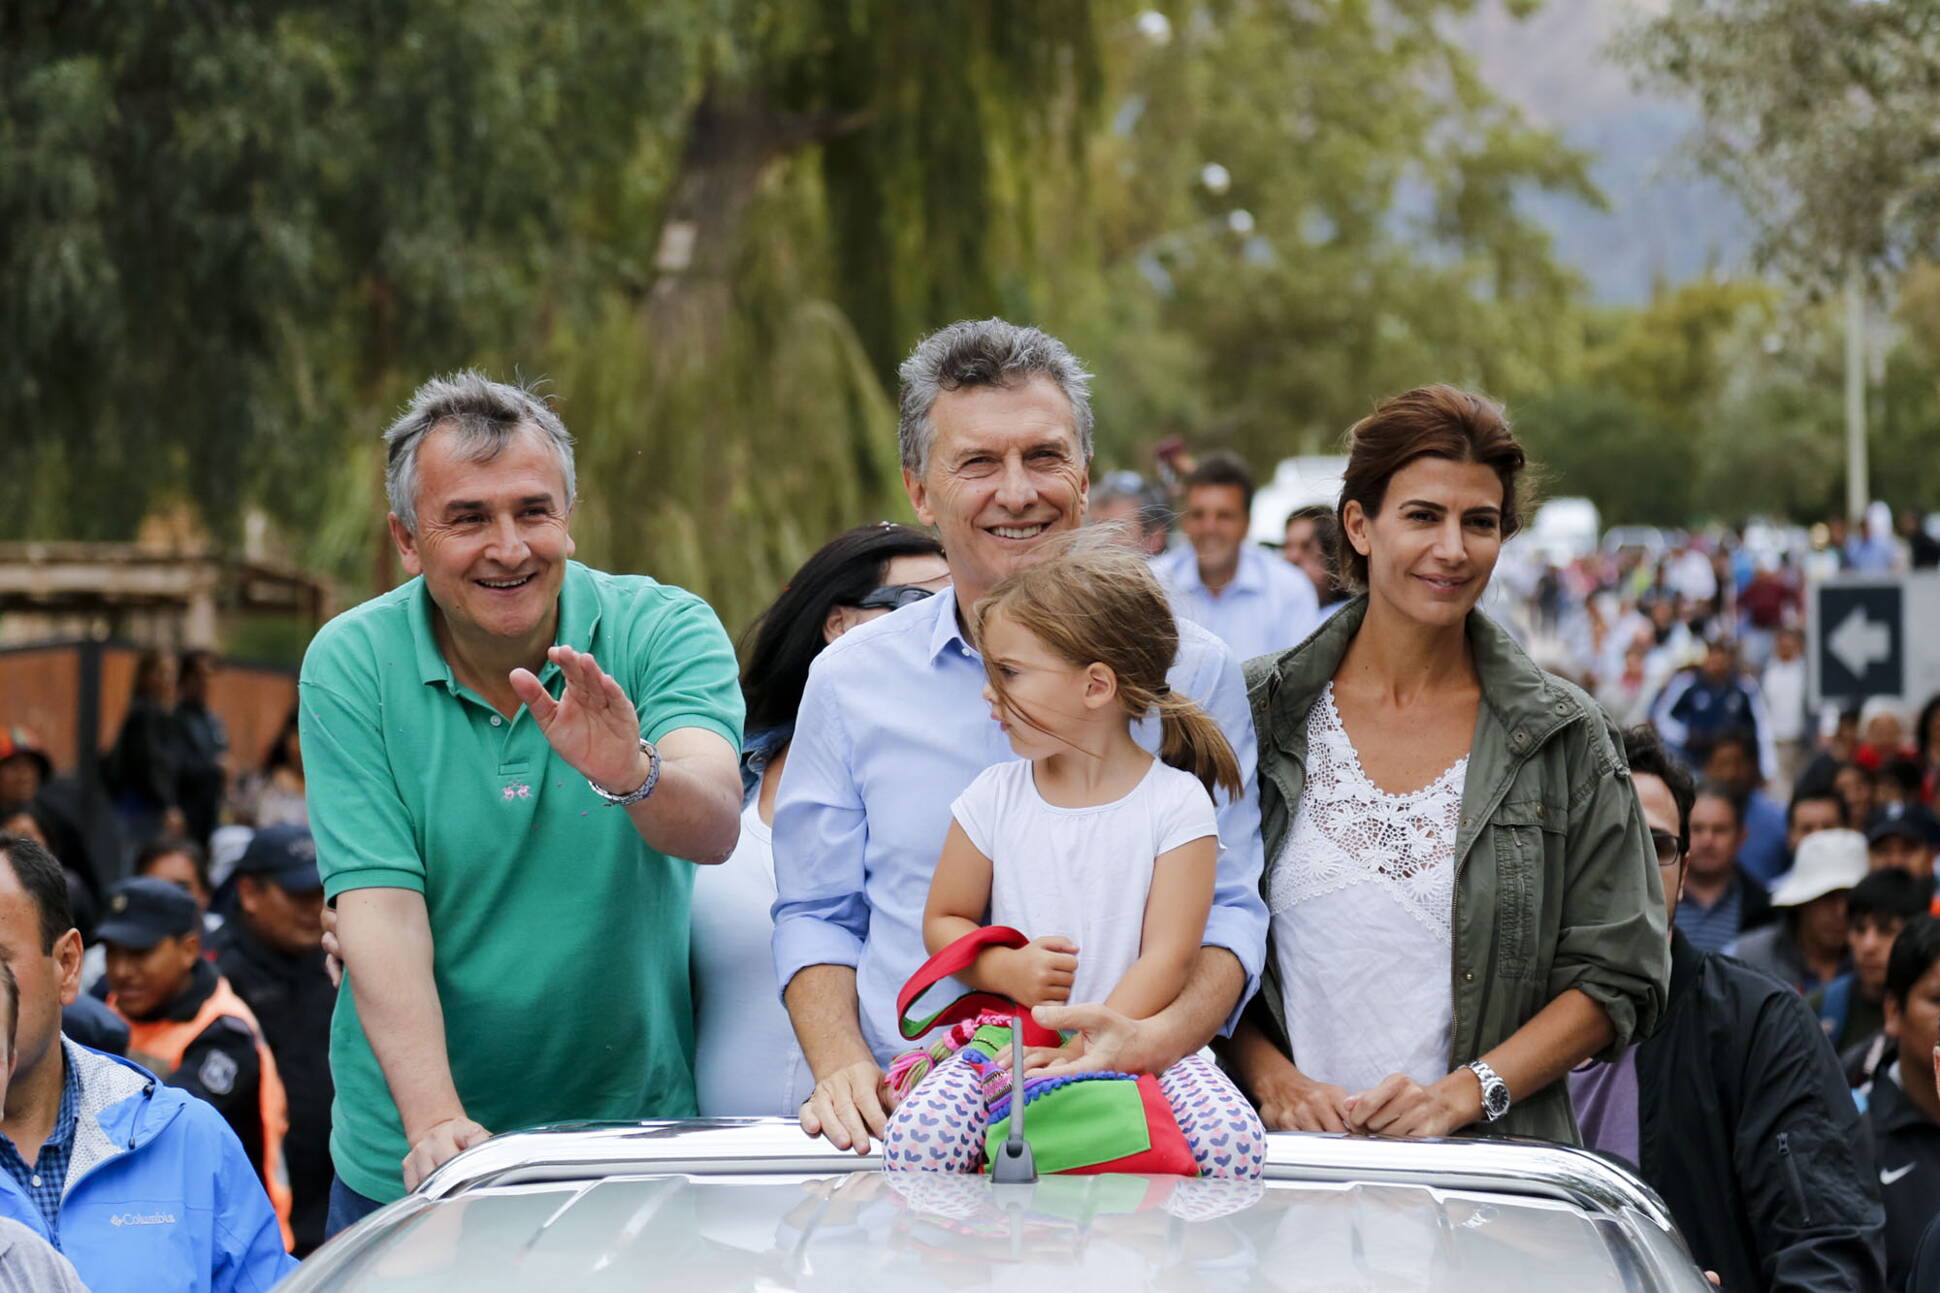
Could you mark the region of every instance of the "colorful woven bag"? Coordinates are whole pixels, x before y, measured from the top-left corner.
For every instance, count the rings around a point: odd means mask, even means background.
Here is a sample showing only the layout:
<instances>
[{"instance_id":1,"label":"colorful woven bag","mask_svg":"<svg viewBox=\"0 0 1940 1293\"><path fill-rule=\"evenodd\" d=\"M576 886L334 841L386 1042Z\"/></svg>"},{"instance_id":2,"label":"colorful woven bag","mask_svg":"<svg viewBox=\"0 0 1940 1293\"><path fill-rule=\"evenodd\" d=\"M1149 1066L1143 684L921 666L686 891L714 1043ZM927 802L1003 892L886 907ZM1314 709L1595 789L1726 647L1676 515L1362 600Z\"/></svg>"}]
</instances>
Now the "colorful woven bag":
<instances>
[{"instance_id":1,"label":"colorful woven bag","mask_svg":"<svg viewBox=\"0 0 1940 1293\"><path fill-rule=\"evenodd\" d=\"M1023 1089L1029 1138L1039 1172L1077 1174L1116 1172L1198 1176L1199 1168L1156 1077L1112 1072L1089 1072L1070 1076L1026 1078ZM907 1095L933 1067L957 1052L979 1072L988 1114L985 1167L1008 1134L1013 1092L1008 1073L994 1062L1010 1046L1013 1021L1023 1027L1026 1046L1056 1046L1064 1040L1061 1034L1042 1026L1012 1000L986 991L965 993L924 1019L911 1019L911 1006L931 987L966 968L988 947L1025 947L1029 941L1020 931L1004 926L988 926L975 931L935 954L909 979L898 996L899 1026L905 1039L914 1040L945 1023L954 1026L936 1045L899 1056L886 1079L898 1096Z\"/></svg>"}]
</instances>

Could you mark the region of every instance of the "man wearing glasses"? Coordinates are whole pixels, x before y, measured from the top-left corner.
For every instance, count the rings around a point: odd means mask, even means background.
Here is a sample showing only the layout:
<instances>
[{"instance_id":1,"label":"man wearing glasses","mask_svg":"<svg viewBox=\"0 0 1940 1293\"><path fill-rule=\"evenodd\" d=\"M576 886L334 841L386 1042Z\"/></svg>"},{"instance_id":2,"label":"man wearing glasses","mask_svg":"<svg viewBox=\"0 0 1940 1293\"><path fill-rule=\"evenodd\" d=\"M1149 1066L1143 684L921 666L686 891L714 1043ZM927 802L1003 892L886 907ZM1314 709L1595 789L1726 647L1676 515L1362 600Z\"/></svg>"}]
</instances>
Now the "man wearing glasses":
<instances>
[{"instance_id":1,"label":"man wearing glasses","mask_svg":"<svg viewBox=\"0 0 1940 1293\"><path fill-rule=\"evenodd\" d=\"M1656 1032L1615 1061L1585 1065L1569 1077L1585 1145L1626 1161L1663 1197L1699 1265L1719 1276L1724 1288L1872 1290L1885 1288L1882 1208L1869 1144L1834 1053L1802 997L1784 985L1731 959L1695 949L1673 925L1671 993ZM1646 725L1625 733L1626 756L1654 843L1666 901L1674 918L1684 870L1695 784Z\"/></svg>"}]
</instances>

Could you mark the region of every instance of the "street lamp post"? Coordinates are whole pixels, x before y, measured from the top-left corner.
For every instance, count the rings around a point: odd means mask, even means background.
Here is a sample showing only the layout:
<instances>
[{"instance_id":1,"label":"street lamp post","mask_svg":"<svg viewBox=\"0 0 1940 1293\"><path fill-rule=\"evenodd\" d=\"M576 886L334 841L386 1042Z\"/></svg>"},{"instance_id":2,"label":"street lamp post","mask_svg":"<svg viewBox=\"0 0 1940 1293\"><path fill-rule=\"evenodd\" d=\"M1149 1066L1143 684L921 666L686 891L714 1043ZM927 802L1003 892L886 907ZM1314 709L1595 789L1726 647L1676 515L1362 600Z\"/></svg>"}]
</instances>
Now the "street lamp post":
<instances>
[{"instance_id":1,"label":"street lamp post","mask_svg":"<svg viewBox=\"0 0 1940 1293\"><path fill-rule=\"evenodd\" d=\"M1865 419L1865 320L1864 275L1856 257L1847 271L1845 287L1847 317L1846 322L1845 388L1846 402L1847 510L1849 520L1855 526L1861 525L1869 501L1868 460Z\"/></svg>"}]
</instances>

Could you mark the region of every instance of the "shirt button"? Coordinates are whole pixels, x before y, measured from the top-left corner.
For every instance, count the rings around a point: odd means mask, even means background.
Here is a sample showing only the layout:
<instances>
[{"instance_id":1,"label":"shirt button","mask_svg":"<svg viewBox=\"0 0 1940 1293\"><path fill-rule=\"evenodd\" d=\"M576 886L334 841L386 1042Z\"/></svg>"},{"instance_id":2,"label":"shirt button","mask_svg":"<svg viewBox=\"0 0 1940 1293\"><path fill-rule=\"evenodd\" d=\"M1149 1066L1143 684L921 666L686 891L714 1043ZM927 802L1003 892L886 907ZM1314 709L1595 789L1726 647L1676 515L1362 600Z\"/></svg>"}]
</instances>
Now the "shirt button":
<instances>
[{"instance_id":1,"label":"shirt button","mask_svg":"<svg viewBox=\"0 0 1940 1293\"><path fill-rule=\"evenodd\" d=\"M496 727L502 725L503 721L502 717L495 714L490 719L492 725Z\"/></svg>"},{"instance_id":2,"label":"shirt button","mask_svg":"<svg viewBox=\"0 0 1940 1293\"><path fill-rule=\"evenodd\" d=\"M1472 982L1474 978L1473 972L1464 972L1464 982Z\"/></svg>"},{"instance_id":3,"label":"shirt button","mask_svg":"<svg viewBox=\"0 0 1940 1293\"><path fill-rule=\"evenodd\" d=\"M31 1183L34 1188L40 1188L42 1184L42 1179L40 1175L36 1174L31 1177Z\"/></svg>"}]
</instances>

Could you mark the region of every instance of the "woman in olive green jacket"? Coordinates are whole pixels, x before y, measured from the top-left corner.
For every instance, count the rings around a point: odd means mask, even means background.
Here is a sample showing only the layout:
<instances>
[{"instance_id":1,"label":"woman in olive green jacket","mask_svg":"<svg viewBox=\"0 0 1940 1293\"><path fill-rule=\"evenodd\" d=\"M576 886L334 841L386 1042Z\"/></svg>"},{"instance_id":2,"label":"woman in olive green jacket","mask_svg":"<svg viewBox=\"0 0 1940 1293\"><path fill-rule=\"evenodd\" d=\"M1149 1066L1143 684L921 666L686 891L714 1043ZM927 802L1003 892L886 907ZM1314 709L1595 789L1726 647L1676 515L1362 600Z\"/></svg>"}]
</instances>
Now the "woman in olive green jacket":
<instances>
[{"instance_id":1,"label":"woman in olive green jacket","mask_svg":"<svg viewBox=\"0 0 1940 1293\"><path fill-rule=\"evenodd\" d=\"M1613 1055L1648 1032L1663 1004L1669 973L1663 899L1651 844L1612 723L1581 690L1538 669L1501 629L1476 609L1504 539L1515 531L1522 452L1493 403L1445 386L1394 396L1355 428L1339 513L1344 578L1365 591L1295 649L1247 665L1257 735L1270 946L1259 992L1233 1039L1230 1056L1270 1127L1420 1136L1481 1129L1575 1143L1578 1135L1562 1075L1591 1055Z\"/></svg>"}]
</instances>

